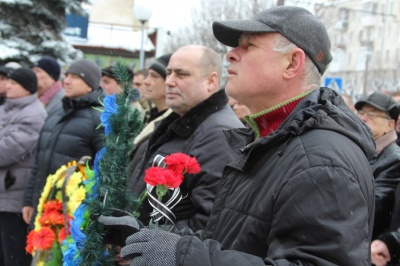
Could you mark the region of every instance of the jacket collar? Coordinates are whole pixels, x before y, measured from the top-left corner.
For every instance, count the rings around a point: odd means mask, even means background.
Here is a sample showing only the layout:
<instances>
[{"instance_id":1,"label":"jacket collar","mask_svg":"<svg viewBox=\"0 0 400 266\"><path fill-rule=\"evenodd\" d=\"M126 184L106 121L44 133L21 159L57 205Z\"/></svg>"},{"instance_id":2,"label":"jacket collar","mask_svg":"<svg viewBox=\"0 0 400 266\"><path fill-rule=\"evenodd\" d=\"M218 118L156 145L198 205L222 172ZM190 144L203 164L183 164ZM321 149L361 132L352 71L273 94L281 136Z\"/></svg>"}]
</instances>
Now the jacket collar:
<instances>
[{"instance_id":1,"label":"jacket collar","mask_svg":"<svg viewBox=\"0 0 400 266\"><path fill-rule=\"evenodd\" d=\"M376 152L379 154L389 145L397 140L397 135L394 129L388 133L383 135L379 138L376 141Z\"/></svg>"},{"instance_id":2,"label":"jacket collar","mask_svg":"<svg viewBox=\"0 0 400 266\"><path fill-rule=\"evenodd\" d=\"M207 99L202 102L190 110L184 115L173 122L170 127L176 134L184 138L189 137L204 120L212 114L220 110L227 104L228 100L224 90L220 90L212 95Z\"/></svg>"},{"instance_id":3,"label":"jacket collar","mask_svg":"<svg viewBox=\"0 0 400 266\"><path fill-rule=\"evenodd\" d=\"M79 98L72 99L70 98L65 97L62 99L63 105L64 110L67 111L73 109L78 109L85 108L89 106L100 106L101 104L100 102L104 99L104 94L101 88L100 87L91 92Z\"/></svg>"},{"instance_id":4,"label":"jacket collar","mask_svg":"<svg viewBox=\"0 0 400 266\"><path fill-rule=\"evenodd\" d=\"M5 101L4 106L4 110L7 111L8 111L15 108L22 108L27 105L37 100L38 98L37 93L35 93L24 97L16 98L12 98L14 99L9 98Z\"/></svg>"}]
</instances>

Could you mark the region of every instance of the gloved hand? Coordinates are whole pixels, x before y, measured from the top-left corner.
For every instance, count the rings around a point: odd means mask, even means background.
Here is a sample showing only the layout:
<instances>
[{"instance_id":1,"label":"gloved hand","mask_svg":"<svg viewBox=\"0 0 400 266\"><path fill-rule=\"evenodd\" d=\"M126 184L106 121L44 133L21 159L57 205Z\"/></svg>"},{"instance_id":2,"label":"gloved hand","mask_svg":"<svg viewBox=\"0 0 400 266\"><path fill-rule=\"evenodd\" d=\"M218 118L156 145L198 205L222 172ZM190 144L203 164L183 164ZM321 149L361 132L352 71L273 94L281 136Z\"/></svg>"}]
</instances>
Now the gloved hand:
<instances>
[{"instance_id":1,"label":"gloved hand","mask_svg":"<svg viewBox=\"0 0 400 266\"><path fill-rule=\"evenodd\" d=\"M138 232L127 238L125 247L123 247L120 254L123 259L132 259L130 266L146 266L144 265L161 266L176 265L176 252L177 244L181 236L161 230L151 230L144 228Z\"/></svg>"},{"instance_id":2,"label":"gloved hand","mask_svg":"<svg viewBox=\"0 0 400 266\"><path fill-rule=\"evenodd\" d=\"M107 216L101 215L97 217L97 221L105 226L106 234L103 238L103 242L106 244L112 244L120 246L125 246L125 242L128 237L134 234L144 227L142 223L136 218L127 212L123 211L124 210L113 209L111 216Z\"/></svg>"}]
</instances>

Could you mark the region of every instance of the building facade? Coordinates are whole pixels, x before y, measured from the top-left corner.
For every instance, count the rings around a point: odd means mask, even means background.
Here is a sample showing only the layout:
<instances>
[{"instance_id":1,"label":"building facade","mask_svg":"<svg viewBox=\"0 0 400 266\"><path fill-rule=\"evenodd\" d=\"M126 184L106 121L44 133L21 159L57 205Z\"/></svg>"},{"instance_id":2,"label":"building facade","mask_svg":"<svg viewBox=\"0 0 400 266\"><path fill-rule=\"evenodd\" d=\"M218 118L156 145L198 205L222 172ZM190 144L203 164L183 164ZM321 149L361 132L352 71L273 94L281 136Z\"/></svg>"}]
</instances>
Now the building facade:
<instances>
[{"instance_id":1,"label":"building facade","mask_svg":"<svg viewBox=\"0 0 400 266\"><path fill-rule=\"evenodd\" d=\"M392 92L400 91L400 1L396 0L333 0L315 6L316 15L319 16L327 28L332 42L332 53L334 58L325 76L330 76L341 77L343 81L343 93L352 95L356 100L374 91Z\"/></svg>"}]
</instances>

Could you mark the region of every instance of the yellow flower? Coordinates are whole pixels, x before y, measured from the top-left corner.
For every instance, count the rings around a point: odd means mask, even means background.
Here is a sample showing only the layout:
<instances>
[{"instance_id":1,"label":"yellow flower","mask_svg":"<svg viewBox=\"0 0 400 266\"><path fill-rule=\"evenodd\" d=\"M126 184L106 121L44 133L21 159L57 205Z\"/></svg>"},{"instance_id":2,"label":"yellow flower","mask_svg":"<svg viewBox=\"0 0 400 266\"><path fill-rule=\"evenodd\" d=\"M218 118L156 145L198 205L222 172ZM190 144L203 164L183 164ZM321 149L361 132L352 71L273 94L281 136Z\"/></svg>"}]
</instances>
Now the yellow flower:
<instances>
[{"instance_id":1,"label":"yellow flower","mask_svg":"<svg viewBox=\"0 0 400 266\"><path fill-rule=\"evenodd\" d=\"M82 182L82 174L79 172L74 172L70 177L67 183L66 188L66 193L69 197L71 195Z\"/></svg>"},{"instance_id":2,"label":"yellow flower","mask_svg":"<svg viewBox=\"0 0 400 266\"><path fill-rule=\"evenodd\" d=\"M79 186L71 195L67 204L69 213L74 213L74 212L79 206L86 196L86 191L84 187L83 186Z\"/></svg>"},{"instance_id":3,"label":"yellow flower","mask_svg":"<svg viewBox=\"0 0 400 266\"><path fill-rule=\"evenodd\" d=\"M57 199L61 201L62 201L62 191L60 190L56 193L55 198Z\"/></svg>"}]
</instances>

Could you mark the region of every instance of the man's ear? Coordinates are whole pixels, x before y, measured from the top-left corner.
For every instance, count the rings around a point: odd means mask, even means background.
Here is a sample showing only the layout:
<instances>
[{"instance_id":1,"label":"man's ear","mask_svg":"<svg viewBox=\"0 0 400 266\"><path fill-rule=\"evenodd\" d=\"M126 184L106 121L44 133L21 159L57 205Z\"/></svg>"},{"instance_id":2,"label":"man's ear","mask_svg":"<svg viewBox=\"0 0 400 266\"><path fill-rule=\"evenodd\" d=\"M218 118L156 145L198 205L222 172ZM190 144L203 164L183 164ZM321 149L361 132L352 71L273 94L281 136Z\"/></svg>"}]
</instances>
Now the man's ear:
<instances>
[{"instance_id":1,"label":"man's ear","mask_svg":"<svg viewBox=\"0 0 400 266\"><path fill-rule=\"evenodd\" d=\"M287 54L288 64L285 70L284 69L283 77L287 79L290 79L295 77L299 75L303 70L306 56L303 50L299 48L294 48L291 52Z\"/></svg>"},{"instance_id":2,"label":"man's ear","mask_svg":"<svg viewBox=\"0 0 400 266\"><path fill-rule=\"evenodd\" d=\"M217 72L212 72L212 73L208 75L207 82L207 88L209 92L214 91L215 91L216 87L218 90L219 84L219 80Z\"/></svg>"},{"instance_id":3,"label":"man's ear","mask_svg":"<svg viewBox=\"0 0 400 266\"><path fill-rule=\"evenodd\" d=\"M388 122L388 126L389 130L393 130L391 129L395 130L395 124L396 126L395 121L394 119L389 119Z\"/></svg>"}]
</instances>

